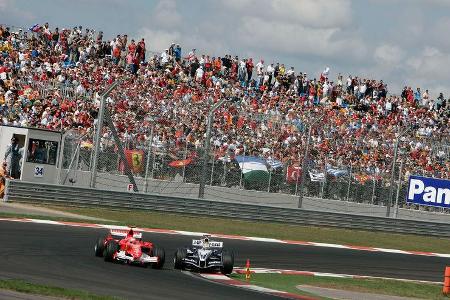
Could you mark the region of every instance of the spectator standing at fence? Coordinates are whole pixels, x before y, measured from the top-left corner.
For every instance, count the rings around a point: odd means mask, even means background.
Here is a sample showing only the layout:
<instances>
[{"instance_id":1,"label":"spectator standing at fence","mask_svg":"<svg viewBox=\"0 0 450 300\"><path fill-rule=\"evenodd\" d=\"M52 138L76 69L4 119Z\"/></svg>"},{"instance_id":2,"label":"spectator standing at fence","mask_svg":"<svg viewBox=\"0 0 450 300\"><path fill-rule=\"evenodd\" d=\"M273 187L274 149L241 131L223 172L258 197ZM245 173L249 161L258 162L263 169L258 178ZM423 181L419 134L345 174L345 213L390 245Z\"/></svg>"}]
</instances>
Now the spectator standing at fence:
<instances>
[{"instance_id":1,"label":"spectator standing at fence","mask_svg":"<svg viewBox=\"0 0 450 300\"><path fill-rule=\"evenodd\" d=\"M23 156L23 150L19 145L16 137L12 137L11 140L11 144L8 145L5 153L4 160L6 162L7 166L7 175L12 177L12 178L16 179L20 178L20 163Z\"/></svg>"}]
</instances>

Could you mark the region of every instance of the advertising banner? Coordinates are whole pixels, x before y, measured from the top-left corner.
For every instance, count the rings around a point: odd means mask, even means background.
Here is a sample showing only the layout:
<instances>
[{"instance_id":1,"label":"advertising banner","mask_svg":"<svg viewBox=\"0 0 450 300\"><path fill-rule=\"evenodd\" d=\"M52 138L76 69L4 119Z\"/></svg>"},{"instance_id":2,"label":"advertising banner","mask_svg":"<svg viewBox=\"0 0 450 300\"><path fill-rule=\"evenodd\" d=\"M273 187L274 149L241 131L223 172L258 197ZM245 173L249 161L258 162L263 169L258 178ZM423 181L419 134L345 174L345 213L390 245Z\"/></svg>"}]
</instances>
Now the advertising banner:
<instances>
[{"instance_id":1,"label":"advertising banner","mask_svg":"<svg viewBox=\"0 0 450 300\"><path fill-rule=\"evenodd\" d=\"M407 193L407 203L420 205L440 207L446 208L450 208L450 180L446 180L442 179L417 176L409 176L409 183Z\"/></svg>"}]
</instances>

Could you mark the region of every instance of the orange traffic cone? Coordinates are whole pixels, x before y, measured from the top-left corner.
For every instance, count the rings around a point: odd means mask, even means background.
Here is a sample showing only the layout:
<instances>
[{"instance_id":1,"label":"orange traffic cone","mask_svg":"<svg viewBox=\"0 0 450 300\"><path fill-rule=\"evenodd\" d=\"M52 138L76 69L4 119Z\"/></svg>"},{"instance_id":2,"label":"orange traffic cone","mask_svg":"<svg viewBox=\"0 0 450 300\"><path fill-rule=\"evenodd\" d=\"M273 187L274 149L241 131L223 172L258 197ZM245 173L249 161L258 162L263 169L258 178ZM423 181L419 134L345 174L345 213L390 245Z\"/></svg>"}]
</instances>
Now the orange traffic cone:
<instances>
[{"instance_id":1,"label":"orange traffic cone","mask_svg":"<svg viewBox=\"0 0 450 300\"><path fill-rule=\"evenodd\" d=\"M445 271L444 279L443 294L445 295L449 295L450 293L450 267L448 266L446 266Z\"/></svg>"},{"instance_id":2,"label":"orange traffic cone","mask_svg":"<svg viewBox=\"0 0 450 300\"><path fill-rule=\"evenodd\" d=\"M251 275L250 266L250 261L251 260L247 259L246 264L246 270L245 277L247 281L250 280Z\"/></svg>"}]
</instances>

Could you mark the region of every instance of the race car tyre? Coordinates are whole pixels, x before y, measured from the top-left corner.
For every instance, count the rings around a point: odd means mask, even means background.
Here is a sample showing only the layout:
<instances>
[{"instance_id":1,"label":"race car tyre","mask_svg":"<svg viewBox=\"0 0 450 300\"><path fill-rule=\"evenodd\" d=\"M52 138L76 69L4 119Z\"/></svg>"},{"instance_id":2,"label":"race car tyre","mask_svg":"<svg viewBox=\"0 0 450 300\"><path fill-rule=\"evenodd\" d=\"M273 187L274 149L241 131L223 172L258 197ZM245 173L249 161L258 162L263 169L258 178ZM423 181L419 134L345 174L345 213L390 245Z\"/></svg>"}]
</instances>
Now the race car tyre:
<instances>
[{"instance_id":1,"label":"race car tyre","mask_svg":"<svg viewBox=\"0 0 450 300\"><path fill-rule=\"evenodd\" d=\"M234 256L233 252L227 251L228 250L223 250L222 255L222 262L223 266L221 268L221 273L226 275L227 274L231 274L233 270L234 262Z\"/></svg>"},{"instance_id":2,"label":"race car tyre","mask_svg":"<svg viewBox=\"0 0 450 300\"><path fill-rule=\"evenodd\" d=\"M104 238L103 237L99 237L94 247L95 255L95 256L99 257L103 257L103 253L105 249L104 240Z\"/></svg>"},{"instance_id":3,"label":"race car tyre","mask_svg":"<svg viewBox=\"0 0 450 300\"><path fill-rule=\"evenodd\" d=\"M163 266L165 262L165 251L163 248L155 247L154 247L152 252L153 256L159 257L158 258L158 263L154 263L152 266L152 268L157 269L161 269Z\"/></svg>"},{"instance_id":4,"label":"race car tyre","mask_svg":"<svg viewBox=\"0 0 450 300\"><path fill-rule=\"evenodd\" d=\"M174 256L174 268L177 269L184 269L184 266L183 259L186 258L187 254L187 250L184 248L178 248Z\"/></svg>"},{"instance_id":5,"label":"race car tyre","mask_svg":"<svg viewBox=\"0 0 450 300\"><path fill-rule=\"evenodd\" d=\"M119 246L117 242L113 241L109 241L106 246L104 253L104 260L107 261L113 261L115 253L119 250Z\"/></svg>"}]
</instances>

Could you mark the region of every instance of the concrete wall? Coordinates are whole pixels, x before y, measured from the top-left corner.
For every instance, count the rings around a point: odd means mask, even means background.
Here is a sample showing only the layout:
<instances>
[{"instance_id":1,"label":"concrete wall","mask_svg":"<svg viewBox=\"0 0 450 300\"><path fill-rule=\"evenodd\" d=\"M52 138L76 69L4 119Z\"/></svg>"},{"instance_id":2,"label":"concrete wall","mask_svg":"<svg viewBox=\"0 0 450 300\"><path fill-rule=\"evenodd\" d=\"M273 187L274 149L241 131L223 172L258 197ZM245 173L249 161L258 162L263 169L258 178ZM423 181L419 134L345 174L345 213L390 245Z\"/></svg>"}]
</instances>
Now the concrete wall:
<instances>
[{"instance_id":1,"label":"concrete wall","mask_svg":"<svg viewBox=\"0 0 450 300\"><path fill-rule=\"evenodd\" d=\"M292 195L245 190L207 185L205 189L205 198L212 200L242 203L248 203L281 207L296 208L298 205L298 197ZM363 203L359 203L325 199L304 197L302 208L308 210L313 210L327 212L338 212L382 217L386 215L386 207ZM192 198L198 198L198 184L183 183L181 179L176 177L174 181L169 181L153 179L148 180L147 192L162 195ZM127 191L127 187L129 183L127 176L107 174L98 172L97 188L116 191ZM404 219L423 220L442 222L450 222L450 214L438 213L399 208L398 218ZM74 179L72 184L67 180L66 185L72 185L82 187L89 187L90 177L90 172L84 171L70 171L68 178ZM144 193L145 187L145 183L143 178L135 178L139 191ZM62 180L67 173L65 169L61 175ZM393 214L394 209L391 209L391 217Z\"/></svg>"}]
</instances>

